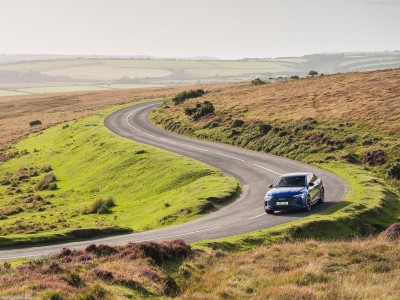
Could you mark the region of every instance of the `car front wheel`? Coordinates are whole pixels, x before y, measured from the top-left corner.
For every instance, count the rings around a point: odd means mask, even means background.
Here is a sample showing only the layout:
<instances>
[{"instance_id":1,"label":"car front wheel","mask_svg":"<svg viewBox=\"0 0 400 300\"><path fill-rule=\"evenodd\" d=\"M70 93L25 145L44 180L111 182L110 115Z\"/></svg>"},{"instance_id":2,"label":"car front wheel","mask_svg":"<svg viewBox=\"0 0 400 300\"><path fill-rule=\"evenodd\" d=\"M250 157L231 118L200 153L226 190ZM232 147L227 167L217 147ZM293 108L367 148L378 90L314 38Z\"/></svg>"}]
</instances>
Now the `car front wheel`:
<instances>
[{"instance_id":1,"label":"car front wheel","mask_svg":"<svg viewBox=\"0 0 400 300\"><path fill-rule=\"evenodd\" d=\"M309 195L307 198L306 204L304 210L304 211L309 212L311 209L312 205L311 204L311 200Z\"/></svg>"},{"instance_id":2,"label":"car front wheel","mask_svg":"<svg viewBox=\"0 0 400 300\"><path fill-rule=\"evenodd\" d=\"M325 196L324 189L325 188L321 187L319 197L319 201L317 202L321 204L324 203L325 200Z\"/></svg>"},{"instance_id":3,"label":"car front wheel","mask_svg":"<svg viewBox=\"0 0 400 300\"><path fill-rule=\"evenodd\" d=\"M274 214L274 211L272 210L266 210L266 213L269 214Z\"/></svg>"}]
</instances>

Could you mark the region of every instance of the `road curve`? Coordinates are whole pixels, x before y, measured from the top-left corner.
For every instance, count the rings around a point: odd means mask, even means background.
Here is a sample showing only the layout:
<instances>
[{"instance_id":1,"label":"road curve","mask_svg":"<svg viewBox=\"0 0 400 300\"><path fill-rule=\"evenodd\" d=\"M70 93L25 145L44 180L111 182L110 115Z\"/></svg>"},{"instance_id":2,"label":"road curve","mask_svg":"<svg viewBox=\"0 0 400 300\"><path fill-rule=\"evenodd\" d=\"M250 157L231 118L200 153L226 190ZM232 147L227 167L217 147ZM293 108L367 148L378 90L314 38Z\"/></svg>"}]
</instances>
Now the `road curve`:
<instances>
[{"instance_id":1,"label":"road curve","mask_svg":"<svg viewBox=\"0 0 400 300\"><path fill-rule=\"evenodd\" d=\"M136 105L114 112L105 119L105 126L120 136L190 157L215 167L236 178L240 181L243 187L242 193L238 199L232 203L223 207L217 211L193 221L180 225L168 227L156 230L77 242L72 242L47 246L25 248L0 251L0 261L23 257L36 257L48 255L56 252L65 247L76 249L85 247L93 243L99 243L112 245L149 240L154 241L170 240L179 238L189 242L225 237L249 232L292 221L311 214L304 212L265 214L263 206L263 197L269 184L274 182L279 174L300 171L308 171L317 174L324 182L326 194L325 204L314 206L311 213L320 211L339 201L347 193L347 185L335 175L321 169L292 160L222 144L194 139L178 135L159 129L148 120L148 116L153 109L162 102L158 101Z\"/></svg>"}]
</instances>

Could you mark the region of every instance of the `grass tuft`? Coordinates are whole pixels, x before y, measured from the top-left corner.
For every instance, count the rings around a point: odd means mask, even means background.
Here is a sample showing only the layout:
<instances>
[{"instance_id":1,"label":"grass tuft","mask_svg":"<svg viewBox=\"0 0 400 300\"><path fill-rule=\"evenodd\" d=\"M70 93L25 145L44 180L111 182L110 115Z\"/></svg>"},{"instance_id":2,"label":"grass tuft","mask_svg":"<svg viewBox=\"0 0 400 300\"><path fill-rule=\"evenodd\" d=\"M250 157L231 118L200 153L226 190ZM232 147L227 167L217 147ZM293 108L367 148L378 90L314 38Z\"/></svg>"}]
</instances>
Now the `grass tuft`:
<instances>
[{"instance_id":1,"label":"grass tuft","mask_svg":"<svg viewBox=\"0 0 400 300\"><path fill-rule=\"evenodd\" d=\"M107 198L109 199L102 199L102 198L94 200L91 206L90 207L86 207L83 211L84 214L99 214L110 213L111 211L110 209L115 206L116 206L115 200L111 197Z\"/></svg>"}]
</instances>

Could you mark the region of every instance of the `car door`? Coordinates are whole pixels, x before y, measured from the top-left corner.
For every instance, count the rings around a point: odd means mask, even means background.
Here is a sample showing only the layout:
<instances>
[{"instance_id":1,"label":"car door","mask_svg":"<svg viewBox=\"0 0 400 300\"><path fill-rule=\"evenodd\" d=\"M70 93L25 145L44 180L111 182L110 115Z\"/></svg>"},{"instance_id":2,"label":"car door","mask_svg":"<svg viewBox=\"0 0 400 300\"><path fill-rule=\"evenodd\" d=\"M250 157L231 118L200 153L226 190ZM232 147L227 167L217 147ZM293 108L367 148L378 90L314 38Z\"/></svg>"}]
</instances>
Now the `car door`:
<instances>
[{"instance_id":1,"label":"car door","mask_svg":"<svg viewBox=\"0 0 400 300\"><path fill-rule=\"evenodd\" d=\"M308 182L313 184L313 186L309 186L309 193L311 200L311 202L315 202L317 200L319 193L318 177L317 177L313 174L314 175L310 175L310 182Z\"/></svg>"}]
</instances>

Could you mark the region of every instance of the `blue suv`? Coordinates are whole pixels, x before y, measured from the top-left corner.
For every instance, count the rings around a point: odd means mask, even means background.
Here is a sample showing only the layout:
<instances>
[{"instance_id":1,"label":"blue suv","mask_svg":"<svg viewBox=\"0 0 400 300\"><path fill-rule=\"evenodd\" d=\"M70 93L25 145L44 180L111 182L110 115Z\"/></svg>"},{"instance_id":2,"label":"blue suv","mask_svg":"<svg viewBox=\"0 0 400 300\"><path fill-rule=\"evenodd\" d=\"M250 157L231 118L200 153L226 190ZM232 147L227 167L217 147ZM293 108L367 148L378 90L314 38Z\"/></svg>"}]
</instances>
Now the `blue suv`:
<instances>
[{"instance_id":1,"label":"blue suv","mask_svg":"<svg viewBox=\"0 0 400 300\"><path fill-rule=\"evenodd\" d=\"M322 182L322 180L312 173L292 173L288 174L284 174L278 178L274 185L269 186L270 190L266 194L264 199L265 203L265 210L267 214L272 214L276 211L291 210L299 210L310 211L313 204L318 203L323 203L325 198L324 189Z\"/></svg>"}]
</instances>

